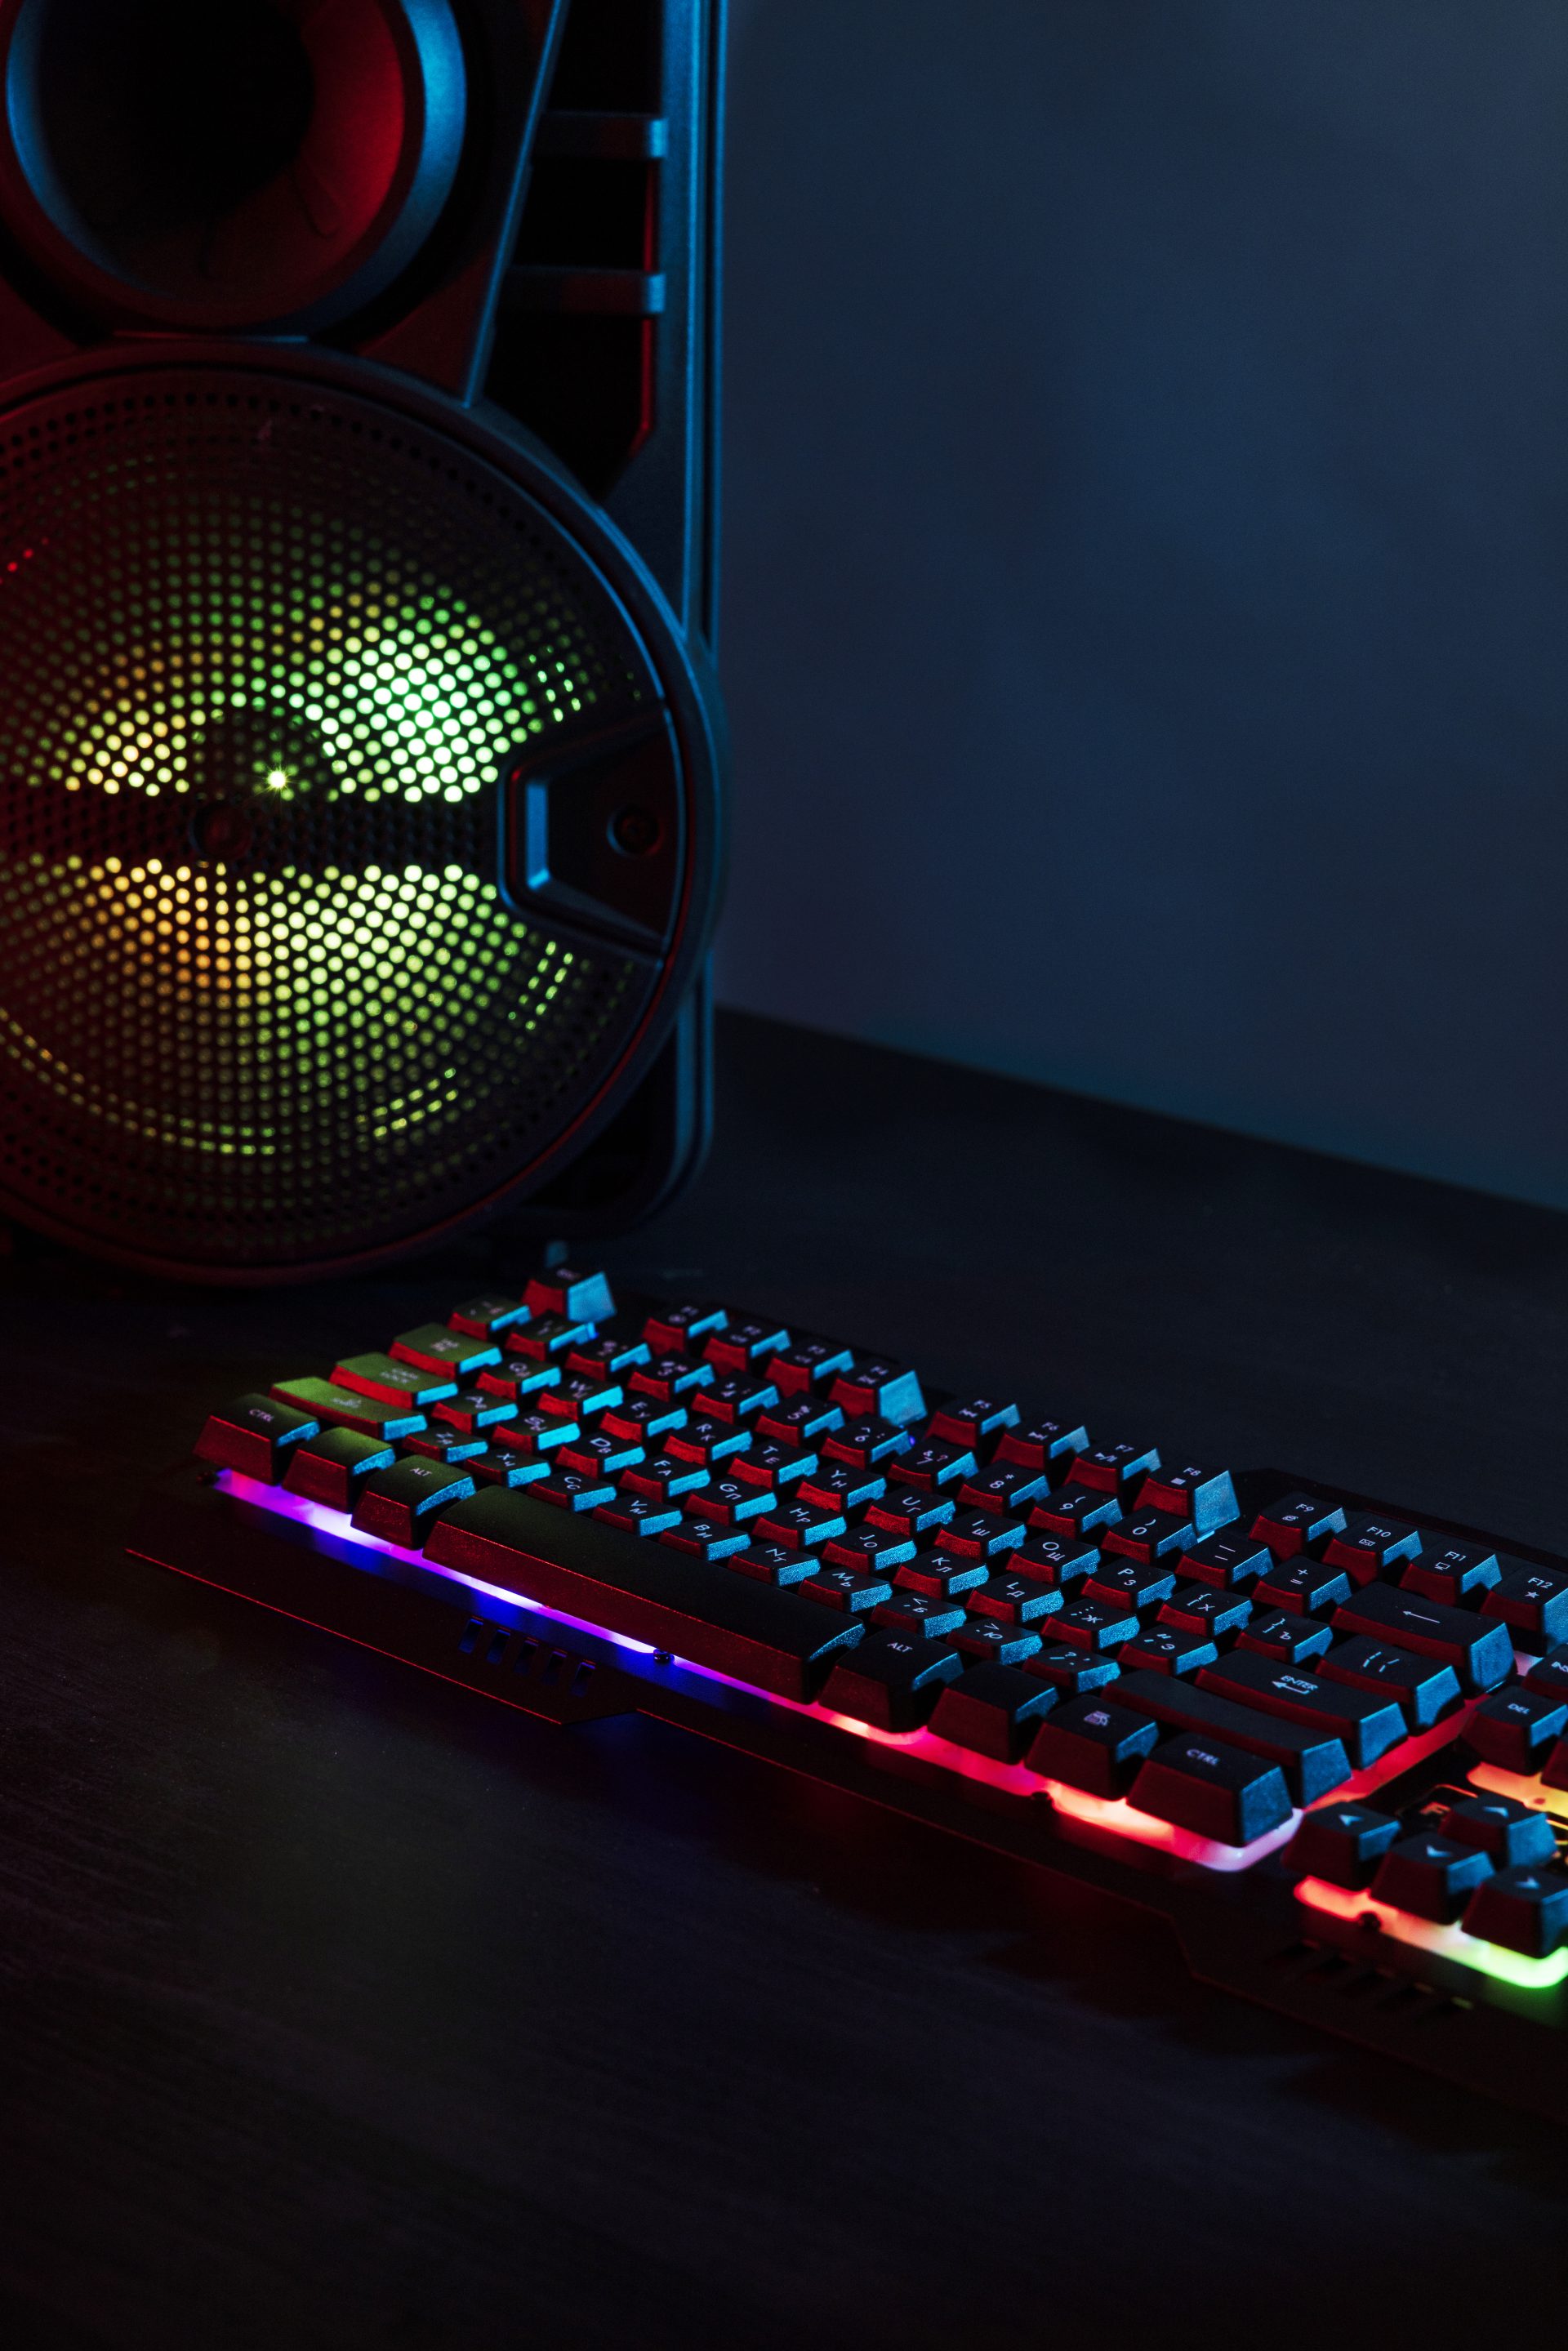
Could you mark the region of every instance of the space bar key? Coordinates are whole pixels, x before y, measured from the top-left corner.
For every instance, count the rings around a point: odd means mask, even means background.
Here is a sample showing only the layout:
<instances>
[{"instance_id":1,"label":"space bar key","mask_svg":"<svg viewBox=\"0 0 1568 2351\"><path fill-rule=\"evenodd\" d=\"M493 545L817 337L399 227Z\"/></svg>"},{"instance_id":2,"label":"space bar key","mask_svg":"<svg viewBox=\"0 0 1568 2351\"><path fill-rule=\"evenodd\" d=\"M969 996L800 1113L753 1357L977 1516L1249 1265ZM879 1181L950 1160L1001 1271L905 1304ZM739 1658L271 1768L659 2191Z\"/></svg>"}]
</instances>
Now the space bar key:
<instances>
[{"instance_id":1,"label":"space bar key","mask_svg":"<svg viewBox=\"0 0 1568 2351\"><path fill-rule=\"evenodd\" d=\"M860 1640L863 1628L857 1618L838 1616L800 1597L553 1508L517 1490L490 1487L450 1509L435 1526L424 1549L429 1562L459 1572L798 1702L810 1702L837 1656Z\"/></svg>"}]
</instances>

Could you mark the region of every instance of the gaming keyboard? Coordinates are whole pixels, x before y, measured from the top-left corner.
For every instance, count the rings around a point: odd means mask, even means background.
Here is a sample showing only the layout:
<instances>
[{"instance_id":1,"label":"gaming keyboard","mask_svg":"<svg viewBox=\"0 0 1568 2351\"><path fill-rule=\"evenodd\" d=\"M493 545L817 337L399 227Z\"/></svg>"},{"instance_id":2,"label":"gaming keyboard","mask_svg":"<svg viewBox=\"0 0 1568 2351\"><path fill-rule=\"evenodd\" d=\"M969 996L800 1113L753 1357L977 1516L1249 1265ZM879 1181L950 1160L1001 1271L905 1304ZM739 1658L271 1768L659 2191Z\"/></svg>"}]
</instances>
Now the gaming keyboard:
<instances>
[{"instance_id":1,"label":"gaming keyboard","mask_svg":"<svg viewBox=\"0 0 1568 2351\"><path fill-rule=\"evenodd\" d=\"M133 1552L561 1724L643 1710L1163 1913L1198 1976L1469 2085L1568 2121L1568 1562L1290 1473L1188 1461L1075 1421L1069 1400L936 1394L907 1364L716 1301L614 1298L604 1275L562 1267L335 1363L285 1374L211 1413L191 1461L148 1494L130 1545Z\"/></svg>"}]
</instances>

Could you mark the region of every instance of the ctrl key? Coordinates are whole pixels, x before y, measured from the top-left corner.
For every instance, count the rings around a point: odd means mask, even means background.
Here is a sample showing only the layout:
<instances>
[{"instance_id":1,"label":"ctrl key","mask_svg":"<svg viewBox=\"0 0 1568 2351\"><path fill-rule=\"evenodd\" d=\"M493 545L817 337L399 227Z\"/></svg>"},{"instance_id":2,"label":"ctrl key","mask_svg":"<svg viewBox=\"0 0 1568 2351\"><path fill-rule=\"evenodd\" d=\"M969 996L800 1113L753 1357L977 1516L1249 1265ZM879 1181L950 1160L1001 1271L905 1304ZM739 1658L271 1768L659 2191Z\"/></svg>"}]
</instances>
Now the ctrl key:
<instances>
[{"instance_id":1,"label":"ctrl key","mask_svg":"<svg viewBox=\"0 0 1568 2351\"><path fill-rule=\"evenodd\" d=\"M1029 1768L1041 1775L1092 1794L1112 1799L1124 1795L1138 1766L1155 1746L1159 1727L1152 1719L1110 1699L1092 1694L1069 1699L1058 1707L1039 1730L1027 1758Z\"/></svg>"},{"instance_id":2,"label":"ctrl key","mask_svg":"<svg viewBox=\"0 0 1568 2351\"><path fill-rule=\"evenodd\" d=\"M1245 1847L1291 1819L1292 1809L1290 1792L1281 1767L1196 1733L1187 1733L1167 1742L1145 1762L1132 1789L1131 1801L1135 1807L1218 1844Z\"/></svg>"},{"instance_id":3,"label":"ctrl key","mask_svg":"<svg viewBox=\"0 0 1568 2351\"><path fill-rule=\"evenodd\" d=\"M195 1448L198 1458L268 1483L277 1481L294 1447L319 1435L320 1422L307 1412L258 1393L249 1393L208 1417Z\"/></svg>"}]
</instances>

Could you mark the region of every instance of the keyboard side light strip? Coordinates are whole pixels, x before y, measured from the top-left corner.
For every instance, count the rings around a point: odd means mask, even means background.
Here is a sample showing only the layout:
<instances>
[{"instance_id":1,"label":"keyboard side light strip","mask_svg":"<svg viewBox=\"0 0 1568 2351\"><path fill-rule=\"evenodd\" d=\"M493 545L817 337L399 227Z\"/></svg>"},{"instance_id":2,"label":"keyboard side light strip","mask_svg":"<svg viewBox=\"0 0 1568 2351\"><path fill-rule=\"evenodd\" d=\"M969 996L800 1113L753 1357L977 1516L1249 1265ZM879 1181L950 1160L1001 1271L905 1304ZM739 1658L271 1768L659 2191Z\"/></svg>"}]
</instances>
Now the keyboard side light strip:
<instances>
[{"instance_id":1,"label":"keyboard side light strip","mask_svg":"<svg viewBox=\"0 0 1568 2351\"><path fill-rule=\"evenodd\" d=\"M1568 1945L1545 1959L1535 1959L1467 1934L1460 1927L1424 1920L1360 1894L1310 1876L1297 1883L1296 1898L1307 1907L1357 1925L1372 1917L1391 1939L1456 1960L1469 1968L1521 1990L1548 1990L1568 1979ZM1369 1948L1375 1948L1376 1938L1369 1935Z\"/></svg>"},{"instance_id":2,"label":"keyboard side light strip","mask_svg":"<svg viewBox=\"0 0 1568 2351\"><path fill-rule=\"evenodd\" d=\"M894 1734L821 1706L799 1704L690 1660L681 1659L682 1668L799 1715L824 1722L867 1742L911 1753L951 1771L1024 1798L1049 1796L1055 1810L1070 1819L1225 1875L1243 1871L1291 1841L1302 1816L1294 1810L1286 1822L1243 1848L1222 1844L1140 1811L1126 1801L1101 1798L1029 1771L1022 1765L998 1762L925 1730ZM647 1657L661 1654L654 1646L548 1606L525 1595L434 1562L421 1553L354 1528L348 1515L226 1468L217 1473L216 1486L242 1501L307 1525L335 1539L400 1560L487 1598L497 1599Z\"/></svg>"}]
</instances>

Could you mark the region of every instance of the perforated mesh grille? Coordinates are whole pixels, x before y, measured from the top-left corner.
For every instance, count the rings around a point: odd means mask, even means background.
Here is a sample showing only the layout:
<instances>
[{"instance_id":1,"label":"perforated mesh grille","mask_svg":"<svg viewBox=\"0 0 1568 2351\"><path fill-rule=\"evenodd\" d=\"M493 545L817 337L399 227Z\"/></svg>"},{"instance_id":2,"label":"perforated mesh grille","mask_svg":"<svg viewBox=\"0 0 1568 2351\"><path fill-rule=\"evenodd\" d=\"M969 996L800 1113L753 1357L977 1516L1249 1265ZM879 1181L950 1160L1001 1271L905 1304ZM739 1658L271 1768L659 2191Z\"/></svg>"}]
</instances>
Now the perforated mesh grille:
<instances>
[{"instance_id":1,"label":"perforated mesh grille","mask_svg":"<svg viewBox=\"0 0 1568 2351\"><path fill-rule=\"evenodd\" d=\"M0 1069L5 1092L0 1181L16 1202L110 1247L192 1263L288 1266L385 1246L462 1210L531 1163L613 1069L643 1009L653 976L643 965L515 914L497 897L497 768L531 738L600 728L657 695L638 647L590 566L534 503L448 442L350 398L216 370L163 371L39 399L0 421Z\"/></svg>"}]
</instances>

